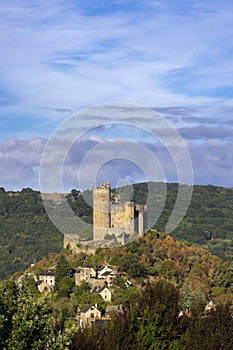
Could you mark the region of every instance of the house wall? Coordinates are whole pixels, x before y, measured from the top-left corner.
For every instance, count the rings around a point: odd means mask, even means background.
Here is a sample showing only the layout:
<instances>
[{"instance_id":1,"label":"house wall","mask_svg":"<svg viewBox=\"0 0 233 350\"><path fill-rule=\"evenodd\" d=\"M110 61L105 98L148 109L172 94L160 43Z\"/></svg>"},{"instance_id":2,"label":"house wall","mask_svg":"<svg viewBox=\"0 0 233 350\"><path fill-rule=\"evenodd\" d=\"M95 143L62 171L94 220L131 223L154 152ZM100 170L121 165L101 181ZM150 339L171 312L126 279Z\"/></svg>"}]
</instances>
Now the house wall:
<instances>
[{"instance_id":1,"label":"house wall","mask_svg":"<svg viewBox=\"0 0 233 350\"><path fill-rule=\"evenodd\" d=\"M90 280L96 277L96 273L94 269L92 268L80 268L78 272L75 272L74 276L75 278L75 283L76 285L80 285L83 281L87 281L85 282L90 283Z\"/></svg>"},{"instance_id":2,"label":"house wall","mask_svg":"<svg viewBox=\"0 0 233 350\"><path fill-rule=\"evenodd\" d=\"M101 292L100 293L101 297L106 301L111 301L111 291L107 288L106 288Z\"/></svg>"},{"instance_id":3,"label":"house wall","mask_svg":"<svg viewBox=\"0 0 233 350\"><path fill-rule=\"evenodd\" d=\"M86 326L86 325L91 323L95 321L96 318L100 318L101 317L101 313L98 309L93 306L87 311L85 313L81 312L79 318L78 316L79 325L82 326Z\"/></svg>"}]
</instances>

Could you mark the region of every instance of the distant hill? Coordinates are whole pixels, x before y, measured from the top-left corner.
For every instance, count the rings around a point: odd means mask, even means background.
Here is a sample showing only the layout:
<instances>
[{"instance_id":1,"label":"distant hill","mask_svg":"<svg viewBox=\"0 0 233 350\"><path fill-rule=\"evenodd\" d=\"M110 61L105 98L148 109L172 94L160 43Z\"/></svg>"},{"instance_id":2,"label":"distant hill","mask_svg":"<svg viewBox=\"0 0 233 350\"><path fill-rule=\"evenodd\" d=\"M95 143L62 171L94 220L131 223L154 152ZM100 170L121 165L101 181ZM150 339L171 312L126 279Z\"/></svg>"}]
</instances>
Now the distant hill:
<instances>
[{"instance_id":1,"label":"distant hill","mask_svg":"<svg viewBox=\"0 0 233 350\"><path fill-rule=\"evenodd\" d=\"M40 260L43 256L47 256L50 251L59 252L62 247L63 236L50 221L44 209L40 194L39 192L29 189L24 189L19 192L6 192L2 187L0 190L0 273L0 279L6 278L15 272L23 270L35 261Z\"/></svg>"},{"instance_id":2,"label":"distant hill","mask_svg":"<svg viewBox=\"0 0 233 350\"><path fill-rule=\"evenodd\" d=\"M184 240L201 246L208 249L212 253L220 257L225 260L232 261L233 257L233 189L214 186L210 185L204 186L197 185L193 187L193 193L191 202L187 212L184 218L180 224L172 233L172 235L180 240ZM156 222L155 227L158 231L164 231L167 223L170 216L176 200L178 185L176 184L167 184L167 197L164 209L158 221ZM145 201L147 194L147 184L144 183L140 184L134 185L134 198L137 202L141 202ZM155 183L155 187L160 185Z\"/></svg>"},{"instance_id":3,"label":"distant hill","mask_svg":"<svg viewBox=\"0 0 233 350\"><path fill-rule=\"evenodd\" d=\"M0 187L0 279L7 278L16 271L22 271L31 264L34 260L39 260L51 252L58 252L62 249L63 236L55 226L50 221L45 211L41 198L40 193L27 188L17 192L7 192ZM206 248L214 254L231 263L233 255L233 189L218 187L210 185L206 186L194 186L192 201L186 215L181 223L172 234L172 236L201 246ZM67 196L69 202L74 211L86 222L92 223L92 208L86 204L80 192L76 190L72 190ZM176 200L178 184L167 184L167 196L164 209L159 219L155 225L156 230L163 232ZM134 195L133 199L138 203L145 203L147 198L148 183L143 183L134 185ZM160 183L154 183L155 189L154 194L158 203L163 200L159 195L159 191ZM126 186L122 191L122 196L128 190ZM52 204L56 199L53 195L50 199ZM87 191L87 195L91 198L91 191Z\"/></svg>"}]
</instances>

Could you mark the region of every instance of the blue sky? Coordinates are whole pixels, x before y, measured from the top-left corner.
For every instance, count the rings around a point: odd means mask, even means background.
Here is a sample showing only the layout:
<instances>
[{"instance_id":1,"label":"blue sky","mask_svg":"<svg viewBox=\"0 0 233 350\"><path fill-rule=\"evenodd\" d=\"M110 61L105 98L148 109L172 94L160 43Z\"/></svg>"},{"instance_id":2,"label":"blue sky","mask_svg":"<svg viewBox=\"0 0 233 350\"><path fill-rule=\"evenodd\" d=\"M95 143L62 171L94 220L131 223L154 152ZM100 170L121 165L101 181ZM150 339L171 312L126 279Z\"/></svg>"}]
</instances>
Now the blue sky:
<instances>
[{"instance_id":1,"label":"blue sky","mask_svg":"<svg viewBox=\"0 0 233 350\"><path fill-rule=\"evenodd\" d=\"M2 0L0 6L0 122L0 185L8 189L19 189L26 186L38 188L38 169L44 145L57 127L76 111L97 104L113 102L124 102L152 107L168 119L184 139L191 156L194 172L194 182L200 184L212 183L212 184L233 187L233 36L233 4L232 0L218 1L203 1L111 0L52 0L48 1L36 0ZM126 165L122 173L120 166L113 169L115 177L127 177ZM107 135L99 135L96 130L96 142ZM168 170L167 180L174 180ZM88 150L94 136L91 140L86 140ZM154 145L150 145L150 149L157 150ZM136 176L130 181L138 181ZM70 174L70 178L76 175Z\"/></svg>"}]
</instances>

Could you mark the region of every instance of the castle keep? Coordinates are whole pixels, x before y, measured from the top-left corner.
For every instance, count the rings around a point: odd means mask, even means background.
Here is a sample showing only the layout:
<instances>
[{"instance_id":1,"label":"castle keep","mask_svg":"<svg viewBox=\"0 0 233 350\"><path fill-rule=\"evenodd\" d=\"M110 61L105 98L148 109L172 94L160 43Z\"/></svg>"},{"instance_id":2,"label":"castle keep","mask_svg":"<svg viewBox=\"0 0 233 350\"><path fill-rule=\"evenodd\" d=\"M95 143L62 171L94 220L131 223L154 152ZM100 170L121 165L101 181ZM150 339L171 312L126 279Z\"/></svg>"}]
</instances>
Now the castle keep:
<instances>
[{"instance_id":1,"label":"castle keep","mask_svg":"<svg viewBox=\"0 0 233 350\"><path fill-rule=\"evenodd\" d=\"M146 226L146 213L145 206L137 204L131 201L126 202L122 203L119 197L116 193L112 193L110 189L110 184L107 182L101 182L100 187L94 188L93 191L93 241L101 241L105 240L107 235L113 235L113 234L117 237L121 236L125 234L129 236L141 235L145 232Z\"/></svg>"}]
</instances>

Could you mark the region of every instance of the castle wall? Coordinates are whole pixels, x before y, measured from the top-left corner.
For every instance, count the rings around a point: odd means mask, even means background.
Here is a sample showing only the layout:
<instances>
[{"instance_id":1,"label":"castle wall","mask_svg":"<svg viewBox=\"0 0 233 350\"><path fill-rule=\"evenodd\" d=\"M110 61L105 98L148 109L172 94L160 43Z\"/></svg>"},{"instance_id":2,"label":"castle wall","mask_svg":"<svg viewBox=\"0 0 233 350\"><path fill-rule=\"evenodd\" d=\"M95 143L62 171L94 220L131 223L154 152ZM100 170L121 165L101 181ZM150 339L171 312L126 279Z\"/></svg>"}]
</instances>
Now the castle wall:
<instances>
[{"instance_id":1,"label":"castle wall","mask_svg":"<svg viewBox=\"0 0 233 350\"><path fill-rule=\"evenodd\" d=\"M64 249L69 245L71 249L74 253L79 253L84 252L82 253L90 254L95 253L96 248L90 247L88 246L88 242L84 242L80 243L80 240L78 235L76 234L64 234L64 238L63 245Z\"/></svg>"},{"instance_id":2,"label":"castle wall","mask_svg":"<svg viewBox=\"0 0 233 350\"><path fill-rule=\"evenodd\" d=\"M111 210L111 228L118 228L131 227L132 230L134 230L134 226L133 222L134 218L134 207L133 203L128 203L123 205L117 204L111 204L110 208Z\"/></svg>"}]
</instances>

